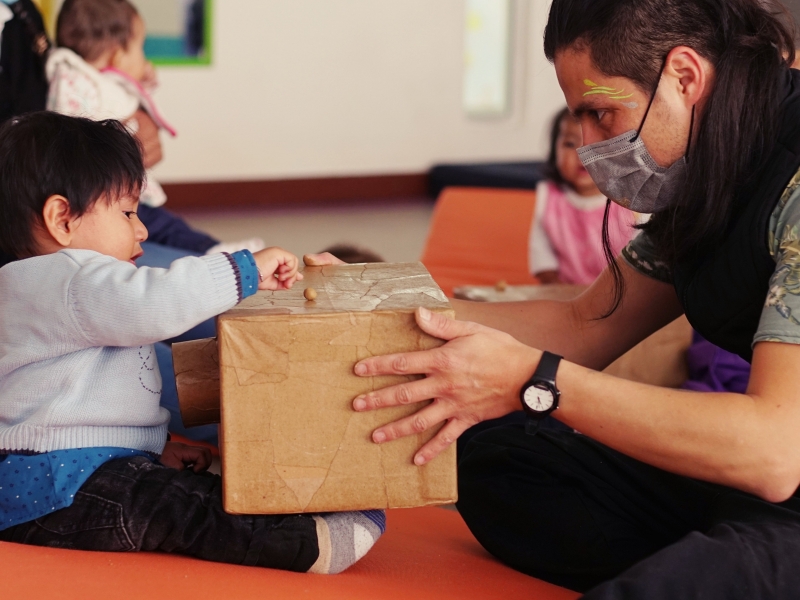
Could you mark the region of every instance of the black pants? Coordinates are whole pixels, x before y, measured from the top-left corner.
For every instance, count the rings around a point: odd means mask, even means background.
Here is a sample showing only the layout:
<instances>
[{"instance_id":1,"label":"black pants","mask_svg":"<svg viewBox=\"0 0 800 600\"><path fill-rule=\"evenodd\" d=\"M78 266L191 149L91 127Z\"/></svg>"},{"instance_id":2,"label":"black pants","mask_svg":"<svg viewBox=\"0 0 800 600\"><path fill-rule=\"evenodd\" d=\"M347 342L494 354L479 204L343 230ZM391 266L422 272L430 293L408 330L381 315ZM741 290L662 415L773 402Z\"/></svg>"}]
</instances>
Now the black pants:
<instances>
[{"instance_id":1,"label":"black pants","mask_svg":"<svg viewBox=\"0 0 800 600\"><path fill-rule=\"evenodd\" d=\"M109 461L99 468L78 491L72 505L35 520L0 531L0 540L34 545L100 551L160 551L187 555L212 561L267 567L303 572L310 568L318 557L316 526L312 517L305 515L270 516L244 516L226 514L222 508L220 476L207 473L195 474L191 470L179 471L158 465L142 457Z\"/></svg>"},{"instance_id":2,"label":"black pants","mask_svg":"<svg viewBox=\"0 0 800 600\"><path fill-rule=\"evenodd\" d=\"M475 536L490 553L522 572L587 594L589 599L783 599L800 599L800 497L794 497L778 506L733 489L671 474L627 457L580 434L542 429L536 436L527 436L520 425L494 427L474 436L459 457L459 510Z\"/></svg>"}]
</instances>

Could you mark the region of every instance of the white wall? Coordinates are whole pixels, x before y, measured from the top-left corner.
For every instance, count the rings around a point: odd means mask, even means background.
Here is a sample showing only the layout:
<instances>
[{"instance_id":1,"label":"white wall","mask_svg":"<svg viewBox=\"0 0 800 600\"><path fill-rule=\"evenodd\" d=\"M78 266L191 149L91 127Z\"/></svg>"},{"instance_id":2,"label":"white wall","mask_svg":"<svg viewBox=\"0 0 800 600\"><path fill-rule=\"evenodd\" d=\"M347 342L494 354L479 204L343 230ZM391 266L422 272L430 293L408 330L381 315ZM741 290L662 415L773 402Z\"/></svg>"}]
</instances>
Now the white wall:
<instances>
[{"instance_id":1,"label":"white wall","mask_svg":"<svg viewBox=\"0 0 800 600\"><path fill-rule=\"evenodd\" d=\"M464 13L464 0L218 0L214 1L213 64L209 67L162 67L156 99L165 115L180 132L177 139L164 141L166 159L156 168L159 179L169 182L422 172L435 162L526 158L544 154L546 124L563 102L552 67L544 60L541 41L549 0L516 0L513 106L510 116L497 120L477 121L467 118L461 109Z\"/></svg>"}]
</instances>

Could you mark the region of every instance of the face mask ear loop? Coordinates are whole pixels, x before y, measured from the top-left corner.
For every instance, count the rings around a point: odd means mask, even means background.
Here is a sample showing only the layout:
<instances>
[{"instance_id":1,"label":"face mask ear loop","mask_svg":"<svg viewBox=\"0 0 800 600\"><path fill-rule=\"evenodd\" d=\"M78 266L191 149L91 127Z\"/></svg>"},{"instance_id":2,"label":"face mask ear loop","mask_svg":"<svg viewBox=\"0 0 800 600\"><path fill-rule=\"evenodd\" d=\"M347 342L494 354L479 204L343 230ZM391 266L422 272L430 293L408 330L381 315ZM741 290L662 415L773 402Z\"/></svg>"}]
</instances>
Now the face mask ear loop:
<instances>
[{"instance_id":1,"label":"face mask ear loop","mask_svg":"<svg viewBox=\"0 0 800 600\"><path fill-rule=\"evenodd\" d=\"M689 136L686 149L685 156L685 160L688 164L689 161L690 151L693 138L693 132L695 121L695 111L696 105L693 105L692 110L690 124Z\"/></svg>"},{"instance_id":2,"label":"face mask ear loop","mask_svg":"<svg viewBox=\"0 0 800 600\"><path fill-rule=\"evenodd\" d=\"M630 144L634 142L639 138L647 117L649 113L655 98L658 88L660 84L660 80L667 62L668 56L664 59L661 69L660 69L658 78L643 118L635 136L630 140Z\"/></svg>"}]
</instances>

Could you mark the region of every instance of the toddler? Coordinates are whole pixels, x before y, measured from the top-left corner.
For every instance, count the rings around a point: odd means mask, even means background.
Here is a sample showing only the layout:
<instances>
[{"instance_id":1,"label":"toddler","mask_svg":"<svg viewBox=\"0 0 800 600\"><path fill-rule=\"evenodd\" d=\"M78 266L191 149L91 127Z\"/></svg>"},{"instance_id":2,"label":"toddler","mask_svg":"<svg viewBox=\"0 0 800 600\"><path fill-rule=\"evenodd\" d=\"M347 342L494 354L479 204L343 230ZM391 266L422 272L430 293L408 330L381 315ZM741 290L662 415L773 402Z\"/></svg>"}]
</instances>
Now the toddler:
<instances>
[{"instance_id":1,"label":"toddler","mask_svg":"<svg viewBox=\"0 0 800 600\"><path fill-rule=\"evenodd\" d=\"M167 411L158 406L162 385L152 345L230 308L259 289L288 289L300 278L297 257L278 248L181 258L168 269L135 267L148 231L137 218L138 197L145 173L139 146L119 121L94 121L41 111L9 121L0 128L0 250L18 259L0 268L0 540L86 550L175 552L215 561L321 573L339 573L364 555L384 530L383 511L362 511L319 515L237 516L223 512L219 477L205 472L211 459L206 450L167 442Z\"/></svg>"},{"instance_id":2,"label":"toddler","mask_svg":"<svg viewBox=\"0 0 800 600\"><path fill-rule=\"evenodd\" d=\"M529 247L529 266L532 273L545 283L591 284L607 265L602 246L603 221L607 200L600 192L578 158L577 150L582 144L582 134L580 125L565 108L557 114L553 122L550 139L550 152L546 166L545 178L536 187L536 206ZM618 254L635 233L635 214L611 202L608 211L608 233L614 255Z\"/></svg>"}]
</instances>

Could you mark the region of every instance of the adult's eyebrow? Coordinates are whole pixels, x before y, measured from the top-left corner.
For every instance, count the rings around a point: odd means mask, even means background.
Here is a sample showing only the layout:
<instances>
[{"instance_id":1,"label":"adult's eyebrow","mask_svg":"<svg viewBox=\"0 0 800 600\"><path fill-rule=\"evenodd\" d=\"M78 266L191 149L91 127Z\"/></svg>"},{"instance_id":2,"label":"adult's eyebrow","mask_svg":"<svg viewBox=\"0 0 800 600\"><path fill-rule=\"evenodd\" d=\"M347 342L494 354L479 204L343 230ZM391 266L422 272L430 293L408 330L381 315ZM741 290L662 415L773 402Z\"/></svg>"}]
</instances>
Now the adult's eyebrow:
<instances>
[{"instance_id":1,"label":"adult's eyebrow","mask_svg":"<svg viewBox=\"0 0 800 600\"><path fill-rule=\"evenodd\" d=\"M583 101L577 105L574 109L570 111L573 117L579 118L589 112L597 110L597 107L594 102L590 101Z\"/></svg>"}]
</instances>

